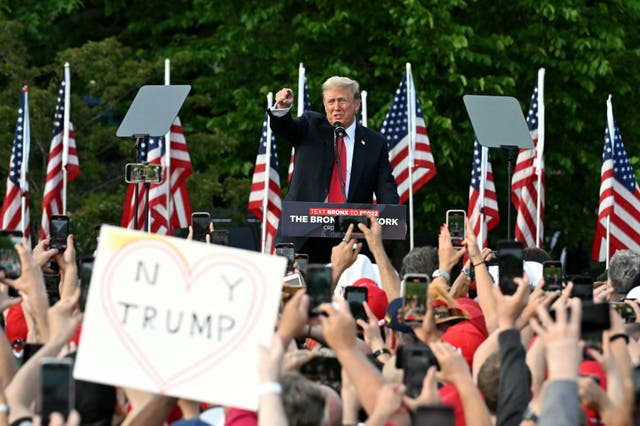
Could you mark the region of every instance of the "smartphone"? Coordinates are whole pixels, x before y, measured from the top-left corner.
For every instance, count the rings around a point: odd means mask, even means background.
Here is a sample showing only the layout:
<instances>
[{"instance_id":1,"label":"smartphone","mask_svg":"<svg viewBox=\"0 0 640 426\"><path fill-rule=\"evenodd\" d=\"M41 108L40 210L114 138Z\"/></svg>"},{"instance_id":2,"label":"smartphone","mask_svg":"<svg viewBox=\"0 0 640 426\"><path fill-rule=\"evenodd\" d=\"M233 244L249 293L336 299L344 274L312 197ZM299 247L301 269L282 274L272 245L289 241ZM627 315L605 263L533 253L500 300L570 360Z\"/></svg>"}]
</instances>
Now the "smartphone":
<instances>
[{"instance_id":1,"label":"smartphone","mask_svg":"<svg viewBox=\"0 0 640 426\"><path fill-rule=\"evenodd\" d=\"M197 241L206 242L206 235L210 232L210 228L211 218L210 213L206 212L193 212L192 215L192 220L193 240Z\"/></svg>"},{"instance_id":2,"label":"smartphone","mask_svg":"<svg viewBox=\"0 0 640 426\"><path fill-rule=\"evenodd\" d=\"M295 253L294 257L296 265L301 272L305 273L309 262L309 258L308 254L300 253Z\"/></svg>"},{"instance_id":3,"label":"smartphone","mask_svg":"<svg viewBox=\"0 0 640 426\"><path fill-rule=\"evenodd\" d=\"M40 405L40 413L43 425L49 423L49 416L54 412L60 413L66 420L75 403L74 381L72 377L73 363L72 359L66 358L59 359L53 358L43 358L40 362L41 374L39 399Z\"/></svg>"},{"instance_id":4,"label":"smartphone","mask_svg":"<svg viewBox=\"0 0 640 426\"><path fill-rule=\"evenodd\" d=\"M424 405L418 406L413 416L412 425L415 426L429 426L433 425L446 426L454 426L455 422L453 407L445 405Z\"/></svg>"},{"instance_id":5,"label":"smartphone","mask_svg":"<svg viewBox=\"0 0 640 426\"><path fill-rule=\"evenodd\" d=\"M356 319L361 319L368 322L368 318L362 302L368 301L368 291L367 287L353 286L348 286L345 288L344 299L348 302L352 316Z\"/></svg>"},{"instance_id":6,"label":"smartphone","mask_svg":"<svg viewBox=\"0 0 640 426\"><path fill-rule=\"evenodd\" d=\"M125 182L130 183L152 183L157 184L162 183L163 179L162 166L157 164L127 163L125 166Z\"/></svg>"},{"instance_id":7,"label":"smartphone","mask_svg":"<svg viewBox=\"0 0 640 426\"><path fill-rule=\"evenodd\" d=\"M305 287L305 283L300 273L291 273L293 274L286 275L283 279L283 285L286 286L290 287L303 288Z\"/></svg>"},{"instance_id":8,"label":"smartphone","mask_svg":"<svg viewBox=\"0 0 640 426\"><path fill-rule=\"evenodd\" d=\"M332 298L332 272L331 267L320 264L309 264L307 270L305 280L307 288L307 293L309 297L309 315L316 316L320 313L316 308L323 303L330 303Z\"/></svg>"},{"instance_id":9,"label":"smartphone","mask_svg":"<svg viewBox=\"0 0 640 426\"><path fill-rule=\"evenodd\" d=\"M600 346L602 340L602 331L610 329L610 308L608 303L594 303L591 301L582 303L581 336L581 338L588 343L593 342Z\"/></svg>"},{"instance_id":10,"label":"smartphone","mask_svg":"<svg viewBox=\"0 0 640 426\"><path fill-rule=\"evenodd\" d=\"M451 238L452 245L457 248L461 248L463 246L467 231L466 226L466 212L463 210L448 210L446 213L446 224L450 234Z\"/></svg>"},{"instance_id":11,"label":"smartphone","mask_svg":"<svg viewBox=\"0 0 640 426\"><path fill-rule=\"evenodd\" d=\"M507 295L513 295L517 289L517 285L512 279L523 276L523 243L519 241L504 240L497 243L497 257L498 263L499 285L502 294Z\"/></svg>"},{"instance_id":12,"label":"smartphone","mask_svg":"<svg viewBox=\"0 0 640 426\"><path fill-rule=\"evenodd\" d=\"M93 270L94 261L94 257L85 257L80 260L78 272L79 283L81 294L80 292L79 308L81 312L85 312L86 303Z\"/></svg>"},{"instance_id":13,"label":"smartphone","mask_svg":"<svg viewBox=\"0 0 640 426\"><path fill-rule=\"evenodd\" d=\"M552 291L561 290L563 286L563 282L564 278L562 262L558 261L543 261L543 276L544 282L543 291Z\"/></svg>"},{"instance_id":14,"label":"smartphone","mask_svg":"<svg viewBox=\"0 0 640 426\"><path fill-rule=\"evenodd\" d=\"M283 286L282 291L287 294L284 299L285 303L289 301L298 291L306 287L305 281L304 280L300 273L292 273L283 277Z\"/></svg>"},{"instance_id":15,"label":"smartphone","mask_svg":"<svg viewBox=\"0 0 640 426\"><path fill-rule=\"evenodd\" d=\"M213 244L228 246L230 245L230 234L229 230L222 229L220 230L215 230L210 233L210 242Z\"/></svg>"},{"instance_id":16,"label":"smartphone","mask_svg":"<svg viewBox=\"0 0 640 426\"><path fill-rule=\"evenodd\" d=\"M21 267L20 258L15 248L15 244L20 244L23 234L21 231L15 230L0 230L0 268L4 273L5 277L12 279L20 278L21 272ZM9 287L10 294L13 298L17 292L13 288L14 295L12 295L12 288Z\"/></svg>"},{"instance_id":17,"label":"smartphone","mask_svg":"<svg viewBox=\"0 0 640 426\"><path fill-rule=\"evenodd\" d=\"M69 234L69 217L64 215L52 215L50 221L50 247L53 248L58 249L59 253L65 251L67 247L67 238Z\"/></svg>"},{"instance_id":18,"label":"smartphone","mask_svg":"<svg viewBox=\"0 0 640 426\"><path fill-rule=\"evenodd\" d=\"M43 276L45 284L45 287L49 302L49 306L55 305L60 299L60 282L61 278L60 274L52 274L44 273Z\"/></svg>"},{"instance_id":19,"label":"smartphone","mask_svg":"<svg viewBox=\"0 0 640 426\"><path fill-rule=\"evenodd\" d=\"M295 258L295 248L293 243L277 243L275 246L276 251L276 255L285 257L287 260L287 272L291 272L293 270L293 266Z\"/></svg>"},{"instance_id":20,"label":"smartphone","mask_svg":"<svg viewBox=\"0 0 640 426\"><path fill-rule=\"evenodd\" d=\"M425 274L406 274L401 281L401 293L403 300L402 310L403 314L404 322L409 325L422 323L426 312L429 277Z\"/></svg>"},{"instance_id":21,"label":"smartphone","mask_svg":"<svg viewBox=\"0 0 640 426\"><path fill-rule=\"evenodd\" d=\"M636 316L635 312L631 306L626 303L620 302L611 302L610 305L614 307L626 323L632 323L636 321ZM635 303L634 301L630 303Z\"/></svg>"},{"instance_id":22,"label":"smartphone","mask_svg":"<svg viewBox=\"0 0 640 426\"><path fill-rule=\"evenodd\" d=\"M358 229L358 224L361 223L370 228L370 221L368 217L364 216L351 215L349 216L345 215L335 216L335 228L336 232L346 232L351 224L353 224L353 232L358 233L362 232Z\"/></svg>"},{"instance_id":23,"label":"smartphone","mask_svg":"<svg viewBox=\"0 0 640 426\"><path fill-rule=\"evenodd\" d=\"M407 387L405 392L409 397L416 398L421 394L424 377L431 366L436 366L439 370L439 365L435 356L429 347L421 343L415 344L407 344L401 345L397 348L396 357L396 368L404 370L403 384Z\"/></svg>"},{"instance_id":24,"label":"smartphone","mask_svg":"<svg viewBox=\"0 0 640 426\"><path fill-rule=\"evenodd\" d=\"M591 301L582 303L581 316L581 338L586 341L590 347L595 347L599 346L602 340L602 331L606 330L610 328L610 322L609 303L594 303ZM551 318L555 321L556 315L555 309L549 310L549 313ZM567 310L568 315L570 315L571 311Z\"/></svg>"},{"instance_id":25,"label":"smartphone","mask_svg":"<svg viewBox=\"0 0 640 426\"><path fill-rule=\"evenodd\" d=\"M573 284L572 297L576 297L583 301L589 302L593 302L593 291L594 289L593 278L589 276L574 276L571 280Z\"/></svg>"}]
</instances>

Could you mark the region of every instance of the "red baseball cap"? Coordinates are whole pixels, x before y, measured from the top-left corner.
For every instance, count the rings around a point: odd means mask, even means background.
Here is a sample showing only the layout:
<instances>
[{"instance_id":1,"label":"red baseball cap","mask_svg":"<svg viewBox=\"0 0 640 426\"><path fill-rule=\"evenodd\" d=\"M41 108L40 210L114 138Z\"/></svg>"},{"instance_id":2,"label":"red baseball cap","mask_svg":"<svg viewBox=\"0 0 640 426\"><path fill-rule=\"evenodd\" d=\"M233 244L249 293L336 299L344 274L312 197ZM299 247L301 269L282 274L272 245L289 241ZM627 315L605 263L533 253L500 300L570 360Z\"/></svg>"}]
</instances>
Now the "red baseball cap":
<instances>
[{"instance_id":1,"label":"red baseball cap","mask_svg":"<svg viewBox=\"0 0 640 426\"><path fill-rule=\"evenodd\" d=\"M366 287L368 290L367 302L371 310L378 320L384 319L387 309L389 303L385 291L378 286L376 282L369 278L360 278L353 283L352 286L357 287Z\"/></svg>"},{"instance_id":2,"label":"red baseball cap","mask_svg":"<svg viewBox=\"0 0 640 426\"><path fill-rule=\"evenodd\" d=\"M10 307L6 317L6 336L16 355L22 356L23 347L27 337L28 329L21 304Z\"/></svg>"}]
</instances>

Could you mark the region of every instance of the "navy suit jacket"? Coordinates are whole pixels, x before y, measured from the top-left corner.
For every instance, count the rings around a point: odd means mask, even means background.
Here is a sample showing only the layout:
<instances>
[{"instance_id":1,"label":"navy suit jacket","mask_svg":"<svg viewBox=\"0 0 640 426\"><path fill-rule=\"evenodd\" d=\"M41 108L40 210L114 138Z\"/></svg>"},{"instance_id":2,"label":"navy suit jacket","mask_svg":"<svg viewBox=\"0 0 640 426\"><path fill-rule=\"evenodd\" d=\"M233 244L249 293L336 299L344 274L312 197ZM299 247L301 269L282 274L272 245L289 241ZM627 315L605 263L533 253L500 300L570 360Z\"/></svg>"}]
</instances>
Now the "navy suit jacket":
<instances>
[{"instance_id":1,"label":"navy suit jacket","mask_svg":"<svg viewBox=\"0 0 640 426\"><path fill-rule=\"evenodd\" d=\"M301 116L293 119L290 112L282 117L276 117L269 111L271 118L271 128L275 134L289 141L295 148L294 171L285 201L322 201L326 200L334 164L334 130L324 115L312 111L306 112ZM399 204L399 199L396 182L392 174L392 168L389 162L387 145L384 135L357 124L356 128L350 181L347 198L347 203L372 203L374 193L379 204Z\"/></svg>"}]
</instances>

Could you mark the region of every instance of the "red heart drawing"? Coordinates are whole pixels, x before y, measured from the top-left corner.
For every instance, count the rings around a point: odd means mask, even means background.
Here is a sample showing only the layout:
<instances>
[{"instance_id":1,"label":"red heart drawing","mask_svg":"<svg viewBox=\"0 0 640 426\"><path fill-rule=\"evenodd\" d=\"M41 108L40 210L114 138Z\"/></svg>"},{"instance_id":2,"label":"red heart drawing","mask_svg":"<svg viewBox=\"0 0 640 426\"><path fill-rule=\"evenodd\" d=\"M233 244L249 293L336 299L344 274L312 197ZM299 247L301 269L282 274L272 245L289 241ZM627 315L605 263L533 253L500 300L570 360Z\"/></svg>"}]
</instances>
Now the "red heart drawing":
<instances>
[{"instance_id":1,"label":"red heart drawing","mask_svg":"<svg viewBox=\"0 0 640 426\"><path fill-rule=\"evenodd\" d=\"M156 385L159 393L165 393L170 388L191 381L206 371L217 366L240 347L252 330L256 320L260 317L265 290L261 272L253 264L228 253L218 253L195 261L191 266L171 244L160 240L146 239L132 242L116 252L107 264L100 284L102 308L119 340L135 362ZM187 336L182 323L191 311L191 335ZM233 319L233 330L223 337L223 330L219 327L224 317L227 327ZM218 316L218 340L212 339L212 319ZM162 330L162 322L155 322L158 312L164 312L166 330ZM207 324L209 332L208 336L194 335L194 330L202 332ZM155 275L149 277L150 264L155 264ZM180 309L179 325L175 327L176 312ZM144 305L144 315L139 315L138 307ZM140 268L143 253L146 269ZM205 324L201 323L203 312L207 315ZM173 317L174 330L169 326ZM235 287L231 286L231 280L235 280ZM223 300L226 293L228 300ZM142 322L137 321L141 316Z\"/></svg>"}]
</instances>

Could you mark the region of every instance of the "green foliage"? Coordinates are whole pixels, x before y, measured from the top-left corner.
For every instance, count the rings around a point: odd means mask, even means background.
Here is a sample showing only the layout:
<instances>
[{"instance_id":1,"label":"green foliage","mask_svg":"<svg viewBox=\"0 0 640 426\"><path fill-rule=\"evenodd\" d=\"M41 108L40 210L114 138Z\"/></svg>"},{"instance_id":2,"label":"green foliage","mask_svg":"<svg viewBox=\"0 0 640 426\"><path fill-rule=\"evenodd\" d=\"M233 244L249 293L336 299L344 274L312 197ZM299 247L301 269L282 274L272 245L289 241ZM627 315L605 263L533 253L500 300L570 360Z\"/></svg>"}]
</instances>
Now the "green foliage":
<instances>
[{"instance_id":1,"label":"green foliage","mask_svg":"<svg viewBox=\"0 0 640 426\"><path fill-rule=\"evenodd\" d=\"M8 159L20 86L31 85L32 145L30 176L33 206L40 202L56 91L64 62L72 64L72 116L76 129L82 176L70 185L69 205L77 221L118 223L125 191L121 176L124 163L133 159L133 143L115 138L115 130L140 85L163 83L163 59L171 58L173 84L192 84L192 91L180 114L195 171L188 183L194 210L227 207L241 214L245 211L267 93L283 87L296 88L298 63L305 63L313 108L322 111L320 89L322 81L333 74L350 75L368 92L369 127L379 130L408 61L411 65L415 83L427 123L439 174L415 195L417 231L435 233L447 208L466 208L473 134L461 97L468 93L516 96L526 112L539 67L545 67L547 201L546 234L558 229L566 230L574 246L590 247L595 223L607 95L613 94L615 115L637 171L640 143L637 113L640 57L638 26L640 11L639 0L602 2L567 0L478 1L474 0L380 0L374 4L361 0L337 3L326 0L291 0L226 2L219 0L178 0L170 3L154 0L127 2L120 0L28 0L1 3L0 19L0 158ZM506 236L506 155L498 150L491 153L503 223L491 234L492 241ZM281 181L285 182L290 147L279 141ZM32 224L40 213L32 207Z\"/></svg>"}]
</instances>

